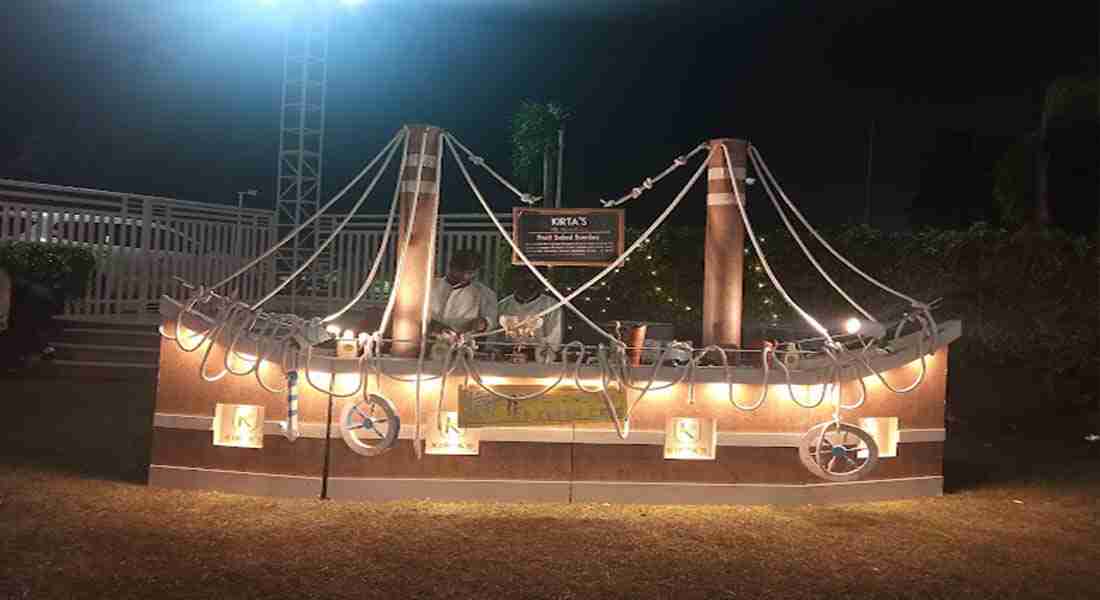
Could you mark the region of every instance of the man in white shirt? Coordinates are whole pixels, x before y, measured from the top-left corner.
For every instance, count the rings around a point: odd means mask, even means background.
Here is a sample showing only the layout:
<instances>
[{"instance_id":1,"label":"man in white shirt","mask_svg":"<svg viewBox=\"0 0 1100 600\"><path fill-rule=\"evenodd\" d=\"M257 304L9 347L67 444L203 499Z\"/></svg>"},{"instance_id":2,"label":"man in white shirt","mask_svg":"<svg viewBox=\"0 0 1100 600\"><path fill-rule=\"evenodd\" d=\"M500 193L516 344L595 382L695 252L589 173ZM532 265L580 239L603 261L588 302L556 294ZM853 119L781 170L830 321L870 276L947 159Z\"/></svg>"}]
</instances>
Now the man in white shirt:
<instances>
[{"instance_id":1,"label":"man in white shirt","mask_svg":"<svg viewBox=\"0 0 1100 600\"><path fill-rule=\"evenodd\" d=\"M493 290L476 279L481 263L480 255L473 250L463 249L452 253L445 277L434 280L431 291L429 311L429 335L448 338L460 333L481 333L497 324L497 296Z\"/></svg>"},{"instance_id":2,"label":"man in white shirt","mask_svg":"<svg viewBox=\"0 0 1100 600\"><path fill-rule=\"evenodd\" d=\"M524 318L536 315L556 304L555 300L543 292L543 287L527 267L521 266L513 270L512 277L514 294L504 298L498 305L498 311L501 316L513 316ZM560 307L542 316L542 323L535 333L535 342L543 346L537 350L537 355L542 362L549 362L555 353L560 350L562 339L562 312Z\"/></svg>"}]
</instances>

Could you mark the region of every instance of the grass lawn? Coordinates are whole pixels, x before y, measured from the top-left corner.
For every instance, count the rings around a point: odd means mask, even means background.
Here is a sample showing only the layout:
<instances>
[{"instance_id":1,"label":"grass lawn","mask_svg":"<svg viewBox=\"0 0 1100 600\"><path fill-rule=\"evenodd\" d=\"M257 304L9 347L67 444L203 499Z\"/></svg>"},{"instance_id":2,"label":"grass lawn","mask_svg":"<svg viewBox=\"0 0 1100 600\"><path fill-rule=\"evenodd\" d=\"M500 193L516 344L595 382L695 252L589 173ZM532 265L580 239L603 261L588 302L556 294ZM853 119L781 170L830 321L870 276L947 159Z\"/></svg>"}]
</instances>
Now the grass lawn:
<instances>
[{"instance_id":1,"label":"grass lawn","mask_svg":"<svg viewBox=\"0 0 1100 600\"><path fill-rule=\"evenodd\" d=\"M71 404L60 422L45 408L15 413L0 430L0 598L600 598L1098 598L1100 589L1100 444L992 439L949 433L947 473L950 491L944 498L818 507L695 507L409 502L375 504L271 499L147 488L134 480L132 453L143 447L148 407L126 409L89 401ZM51 451L24 452L38 427L53 427Z\"/></svg>"}]
</instances>

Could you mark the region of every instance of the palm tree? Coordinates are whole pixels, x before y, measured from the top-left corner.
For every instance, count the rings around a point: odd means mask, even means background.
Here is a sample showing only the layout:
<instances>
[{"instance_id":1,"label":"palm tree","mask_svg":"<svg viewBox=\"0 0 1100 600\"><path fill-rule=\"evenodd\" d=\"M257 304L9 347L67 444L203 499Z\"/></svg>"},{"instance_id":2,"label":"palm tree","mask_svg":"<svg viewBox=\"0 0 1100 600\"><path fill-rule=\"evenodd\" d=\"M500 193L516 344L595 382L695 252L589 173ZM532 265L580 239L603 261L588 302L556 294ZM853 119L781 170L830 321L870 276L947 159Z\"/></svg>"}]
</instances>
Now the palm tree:
<instances>
[{"instance_id":1,"label":"palm tree","mask_svg":"<svg viewBox=\"0 0 1100 600\"><path fill-rule=\"evenodd\" d=\"M1051 126L1056 120L1087 117L1093 119L1097 119L1097 100L1098 88L1096 79L1065 77L1055 80L1048 86L1045 94L1039 128L1036 133L1037 141L1036 166L1036 192L1035 221L1040 227L1049 225L1051 221L1048 172L1050 159L1049 136Z\"/></svg>"},{"instance_id":2,"label":"palm tree","mask_svg":"<svg viewBox=\"0 0 1100 600\"><path fill-rule=\"evenodd\" d=\"M524 187L535 190L541 183L543 201L549 201L556 196L557 200L553 204L560 206L562 173L562 155L564 139L564 124L570 115L562 105L551 102L544 104L528 100L523 102L512 119L513 173ZM551 166L556 164L557 175L555 184Z\"/></svg>"},{"instance_id":3,"label":"palm tree","mask_svg":"<svg viewBox=\"0 0 1100 600\"><path fill-rule=\"evenodd\" d=\"M1021 226L1029 222L1039 228L1049 226L1053 219L1049 186L1049 177L1051 150L1051 134L1055 128L1071 122L1097 121L1097 82L1089 78L1064 77L1055 80L1048 85L1045 91L1039 125L1036 130L1029 132L1007 150L995 166L993 195L1002 223L1011 226Z\"/></svg>"}]
</instances>

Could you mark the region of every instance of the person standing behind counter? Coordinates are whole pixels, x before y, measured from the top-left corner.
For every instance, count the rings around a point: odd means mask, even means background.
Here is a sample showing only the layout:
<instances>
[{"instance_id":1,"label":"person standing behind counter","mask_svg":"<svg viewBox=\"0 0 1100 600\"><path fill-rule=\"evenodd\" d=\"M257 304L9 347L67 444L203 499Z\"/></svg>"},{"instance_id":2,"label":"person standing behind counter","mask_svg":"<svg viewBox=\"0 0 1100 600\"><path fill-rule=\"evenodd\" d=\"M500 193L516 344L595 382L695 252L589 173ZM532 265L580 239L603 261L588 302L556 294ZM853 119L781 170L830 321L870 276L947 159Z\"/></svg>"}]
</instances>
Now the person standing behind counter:
<instances>
[{"instance_id":1,"label":"person standing behind counter","mask_svg":"<svg viewBox=\"0 0 1100 600\"><path fill-rule=\"evenodd\" d=\"M541 284L526 267L518 267L512 270L513 294L502 299L498 306L498 313L502 316L515 316L524 318L536 315L556 304L553 298L544 293ZM562 340L562 311L560 307L543 316L543 322L537 334L537 340L545 346L539 349L539 359L543 362L549 362L560 349Z\"/></svg>"},{"instance_id":2,"label":"person standing behind counter","mask_svg":"<svg viewBox=\"0 0 1100 600\"><path fill-rule=\"evenodd\" d=\"M473 250L463 249L454 252L450 259L446 276L435 280L431 290L428 333L434 337L453 338L455 334L484 332L497 323L497 296L493 290L475 279L482 263L480 255Z\"/></svg>"}]
</instances>

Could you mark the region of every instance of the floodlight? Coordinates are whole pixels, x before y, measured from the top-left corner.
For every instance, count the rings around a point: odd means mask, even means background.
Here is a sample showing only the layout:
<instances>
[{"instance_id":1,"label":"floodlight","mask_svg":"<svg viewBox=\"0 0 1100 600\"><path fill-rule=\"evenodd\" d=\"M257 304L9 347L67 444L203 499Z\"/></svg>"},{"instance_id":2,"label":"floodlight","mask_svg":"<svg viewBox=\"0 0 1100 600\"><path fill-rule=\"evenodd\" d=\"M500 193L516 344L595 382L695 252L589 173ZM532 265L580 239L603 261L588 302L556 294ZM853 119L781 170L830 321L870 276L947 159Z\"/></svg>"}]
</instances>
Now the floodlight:
<instances>
[{"instance_id":1,"label":"floodlight","mask_svg":"<svg viewBox=\"0 0 1100 600\"><path fill-rule=\"evenodd\" d=\"M859 332L862 326L862 324L860 320L856 318L849 318L845 323L845 330L848 334L853 335Z\"/></svg>"}]
</instances>

